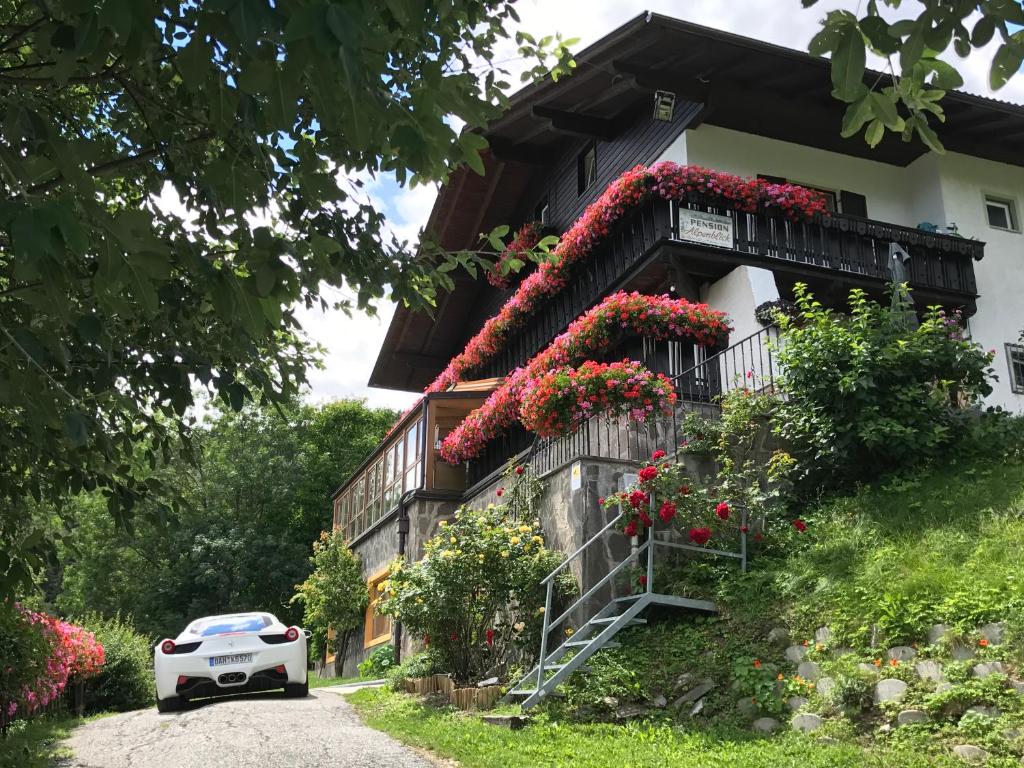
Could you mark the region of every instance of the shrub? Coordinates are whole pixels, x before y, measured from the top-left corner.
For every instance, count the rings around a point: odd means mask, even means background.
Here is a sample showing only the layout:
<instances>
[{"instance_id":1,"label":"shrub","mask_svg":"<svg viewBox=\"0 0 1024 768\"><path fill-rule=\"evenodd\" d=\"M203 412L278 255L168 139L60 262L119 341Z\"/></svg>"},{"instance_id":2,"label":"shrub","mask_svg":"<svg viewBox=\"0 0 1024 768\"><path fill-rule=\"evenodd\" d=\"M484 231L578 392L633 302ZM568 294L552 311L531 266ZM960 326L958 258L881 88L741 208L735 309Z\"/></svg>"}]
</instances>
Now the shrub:
<instances>
[{"instance_id":1,"label":"shrub","mask_svg":"<svg viewBox=\"0 0 1024 768\"><path fill-rule=\"evenodd\" d=\"M152 660L153 653L149 638L136 631L130 619L118 617L104 619L96 616L86 618L83 624L91 630L102 644L105 652L105 662L98 675L87 682L85 688L85 706L88 711L126 711L151 706L155 696L155 687Z\"/></svg>"},{"instance_id":2,"label":"shrub","mask_svg":"<svg viewBox=\"0 0 1024 768\"><path fill-rule=\"evenodd\" d=\"M388 644L377 647L358 667L360 677L368 679L378 679L384 677L391 668L397 666L395 662L395 650L393 645Z\"/></svg>"},{"instance_id":3,"label":"shrub","mask_svg":"<svg viewBox=\"0 0 1024 768\"><path fill-rule=\"evenodd\" d=\"M510 665L533 653L539 644L546 588L540 583L561 560L561 555L546 548L538 520L509 518L506 507L490 505L486 510L460 509L452 522L443 521L441 533L426 543L423 560L413 564L398 559L392 566L389 578L379 586L384 594L379 605L381 612L400 620L410 633L420 636L435 655L442 668L452 673L457 681L466 682L506 673ZM575 587L567 574L558 580L559 593L566 594Z\"/></svg>"},{"instance_id":4,"label":"shrub","mask_svg":"<svg viewBox=\"0 0 1024 768\"><path fill-rule=\"evenodd\" d=\"M313 634L312 652L321 656L326 649L330 630L334 632L333 638L336 672L340 673L348 642L355 629L361 626L370 597L363 578L360 560L351 550L341 531L322 532L320 537L313 545L313 556L309 559L315 568L306 581L297 586L292 601L304 604L304 624Z\"/></svg>"},{"instance_id":5,"label":"shrub","mask_svg":"<svg viewBox=\"0 0 1024 768\"><path fill-rule=\"evenodd\" d=\"M4 656L0 658L0 696L4 709L0 716L0 723L6 723L16 715L31 715L59 698L69 681L83 681L97 674L104 663L104 649L92 633L80 627L46 614L29 610L17 604L8 608L6 604L0 604L0 634L4 639ZM14 639L13 643L6 642L8 637Z\"/></svg>"},{"instance_id":6,"label":"shrub","mask_svg":"<svg viewBox=\"0 0 1024 768\"><path fill-rule=\"evenodd\" d=\"M427 650L411 655L401 663L388 669L384 676L388 680L391 687L396 690L404 690L400 682L407 678L420 678L439 673L443 670L436 653L428 648Z\"/></svg>"},{"instance_id":7,"label":"shrub","mask_svg":"<svg viewBox=\"0 0 1024 768\"><path fill-rule=\"evenodd\" d=\"M792 445L815 481L830 480L847 481L872 478L945 454L960 432L966 408L991 392L991 355L963 337L958 320L930 307L917 327L907 319L914 311L900 286L895 289L892 308L871 301L859 288L849 293L850 316L841 316L821 306L801 283L796 289L797 318L779 317L784 339L778 354L783 373L783 387L789 395L776 420L778 433Z\"/></svg>"}]
</instances>

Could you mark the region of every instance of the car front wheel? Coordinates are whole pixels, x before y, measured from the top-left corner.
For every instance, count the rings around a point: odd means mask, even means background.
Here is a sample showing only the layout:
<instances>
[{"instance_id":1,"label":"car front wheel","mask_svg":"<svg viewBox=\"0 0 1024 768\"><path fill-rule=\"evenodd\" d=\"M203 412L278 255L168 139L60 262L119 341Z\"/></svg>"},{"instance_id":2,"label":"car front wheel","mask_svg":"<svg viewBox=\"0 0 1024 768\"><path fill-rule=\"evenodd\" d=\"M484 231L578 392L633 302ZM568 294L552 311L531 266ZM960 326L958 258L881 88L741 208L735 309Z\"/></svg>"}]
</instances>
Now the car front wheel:
<instances>
[{"instance_id":1,"label":"car front wheel","mask_svg":"<svg viewBox=\"0 0 1024 768\"><path fill-rule=\"evenodd\" d=\"M309 687L308 679L301 684L297 683L290 683L286 684L285 689L286 696L290 697L299 698L308 696Z\"/></svg>"}]
</instances>

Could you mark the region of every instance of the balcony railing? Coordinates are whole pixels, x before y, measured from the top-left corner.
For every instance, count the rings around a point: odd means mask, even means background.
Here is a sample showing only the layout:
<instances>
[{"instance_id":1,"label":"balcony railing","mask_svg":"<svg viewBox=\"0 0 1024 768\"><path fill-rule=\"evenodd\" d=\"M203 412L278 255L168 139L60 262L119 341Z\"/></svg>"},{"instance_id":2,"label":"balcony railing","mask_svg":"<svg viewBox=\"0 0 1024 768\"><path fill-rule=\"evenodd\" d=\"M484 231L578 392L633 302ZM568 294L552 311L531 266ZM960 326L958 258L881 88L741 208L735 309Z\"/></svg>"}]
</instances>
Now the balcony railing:
<instances>
[{"instance_id":1,"label":"balcony railing","mask_svg":"<svg viewBox=\"0 0 1024 768\"><path fill-rule=\"evenodd\" d=\"M565 288L547 302L509 340L504 349L478 373L480 377L500 377L529 360L583 312L625 284L655 256L656 246L670 244L711 259L717 254L730 257L730 264L746 263L764 266L785 265L790 271L825 272L855 281L884 283L893 279L891 244L895 243L909 255L905 268L912 288L926 290L958 304L971 304L976 294L973 260L983 256L983 242L839 214L824 216L805 222L794 222L767 209L749 214L710 204L696 195L683 203L652 200L625 215L591 254L574 269ZM711 245L684 238L680 230L681 211L695 211L722 217L728 227L728 245Z\"/></svg>"},{"instance_id":2,"label":"balcony railing","mask_svg":"<svg viewBox=\"0 0 1024 768\"><path fill-rule=\"evenodd\" d=\"M687 202L670 202L671 238L679 242L690 242L680 226L685 211L697 211L718 217L732 232L732 251L766 259L797 263L838 272L885 281L893 280L893 258L891 244L896 244L907 253L906 276L913 288L975 296L976 290L973 261L983 257L983 242L856 217L834 214L798 222L769 211L747 213L712 205L696 195Z\"/></svg>"}]
</instances>

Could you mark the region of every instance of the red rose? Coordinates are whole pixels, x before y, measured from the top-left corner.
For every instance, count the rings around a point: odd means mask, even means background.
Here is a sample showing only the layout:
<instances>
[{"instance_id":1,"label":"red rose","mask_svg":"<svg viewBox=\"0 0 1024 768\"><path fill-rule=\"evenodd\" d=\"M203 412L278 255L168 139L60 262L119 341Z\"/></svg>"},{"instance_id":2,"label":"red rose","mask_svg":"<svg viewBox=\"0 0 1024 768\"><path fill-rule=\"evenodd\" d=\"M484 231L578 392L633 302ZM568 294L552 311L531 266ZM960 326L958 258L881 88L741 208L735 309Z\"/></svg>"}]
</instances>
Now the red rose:
<instances>
[{"instance_id":1,"label":"red rose","mask_svg":"<svg viewBox=\"0 0 1024 768\"><path fill-rule=\"evenodd\" d=\"M659 517L663 522L668 523L676 515L677 511L676 505L670 501L665 501L661 506L659 510Z\"/></svg>"},{"instance_id":2,"label":"red rose","mask_svg":"<svg viewBox=\"0 0 1024 768\"><path fill-rule=\"evenodd\" d=\"M749 526L745 525L740 526L740 531L745 534L749 532Z\"/></svg>"},{"instance_id":3,"label":"red rose","mask_svg":"<svg viewBox=\"0 0 1024 768\"><path fill-rule=\"evenodd\" d=\"M754 534L753 540L756 542L761 542L763 539L763 535L760 531Z\"/></svg>"},{"instance_id":4,"label":"red rose","mask_svg":"<svg viewBox=\"0 0 1024 768\"><path fill-rule=\"evenodd\" d=\"M626 536L631 537L635 536L637 533L637 525L635 520L632 520L624 527L623 532Z\"/></svg>"},{"instance_id":5,"label":"red rose","mask_svg":"<svg viewBox=\"0 0 1024 768\"><path fill-rule=\"evenodd\" d=\"M630 504L633 508L637 508L641 506L649 503L649 498L647 494L641 491L632 491L629 496L629 500Z\"/></svg>"},{"instance_id":6,"label":"red rose","mask_svg":"<svg viewBox=\"0 0 1024 768\"><path fill-rule=\"evenodd\" d=\"M691 491L690 487L688 485L684 485L679 488L679 493L682 495L689 495Z\"/></svg>"},{"instance_id":7,"label":"red rose","mask_svg":"<svg viewBox=\"0 0 1024 768\"><path fill-rule=\"evenodd\" d=\"M488 646L493 646L493 644L495 633L494 629L489 628L485 631L486 642Z\"/></svg>"},{"instance_id":8,"label":"red rose","mask_svg":"<svg viewBox=\"0 0 1024 768\"><path fill-rule=\"evenodd\" d=\"M720 502L715 509L715 513L720 519L724 520L728 520L730 516L730 509L729 505L725 502Z\"/></svg>"},{"instance_id":9,"label":"red rose","mask_svg":"<svg viewBox=\"0 0 1024 768\"><path fill-rule=\"evenodd\" d=\"M654 452L651 457L652 462L662 458L666 456L666 451L659 449Z\"/></svg>"},{"instance_id":10,"label":"red rose","mask_svg":"<svg viewBox=\"0 0 1024 768\"><path fill-rule=\"evenodd\" d=\"M642 524L646 527L650 527L653 522L649 515L643 509L639 513L639 517Z\"/></svg>"},{"instance_id":11,"label":"red rose","mask_svg":"<svg viewBox=\"0 0 1024 768\"><path fill-rule=\"evenodd\" d=\"M638 576L638 582L641 587L646 588L648 581L647 577L644 575Z\"/></svg>"},{"instance_id":12,"label":"red rose","mask_svg":"<svg viewBox=\"0 0 1024 768\"><path fill-rule=\"evenodd\" d=\"M602 506L605 504L605 498L603 497L599 497L598 502L599 505Z\"/></svg>"},{"instance_id":13,"label":"red rose","mask_svg":"<svg viewBox=\"0 0 1024 768\"><path fill-rule=\"evenodd\" d=\"M517 466L514 472L518 475L522 475L525 471L525 467L523 466Z\"/></svg>"},{"instance_id":14,"label":"red rose","mask_svg":"<svg viewBox=\"0 0 1024 768\"><path fill-rule=\"evenodd\" d=\"M646 482L654 479L657 475L657 468L653 466L646 466L639 470L639 479Z\"/></svg>"},{"instance_id":15,"label":"red rose","mask_svg":"<svg viewBox=\"0 0 1024 768\"><path fill-rule=\"evenodd\" d=\"M451 635L451 641L453 642L457 641L458 637L456 633L453 632Z\"/></svg>"},{"instance_id":16,"label":"red rose","mask_svg":"<svg viewBox=\"0 0 1024 768\"><path fill-rule=\"evenodd\" d=\"M502 496L504 492L504 488L503 487L499 487L496 492L496 496L500 497Z\"/></svg>"},{"instance_id":17,"label":"red rose","mask_svg":"<svg viewBox=\"0 0 1024 768\"><path fill-rule=\"evenodd\" d=\"M798 518L792 522L793 527L799 532L802 533L807 530L807 525L803 520Z\"/></svg>"},{"instance_id":18,"label":"red rose","mask_svg":"<svg viewBox=\"0 0 1024 768\"><path fill-rule=\"evenodd\" d=\"M712 531L708 528L705 527L701 528L691 528L689 532L689 539L695 544L699 546L705 545L711 539Z\"/></svg>"}]
</instances>

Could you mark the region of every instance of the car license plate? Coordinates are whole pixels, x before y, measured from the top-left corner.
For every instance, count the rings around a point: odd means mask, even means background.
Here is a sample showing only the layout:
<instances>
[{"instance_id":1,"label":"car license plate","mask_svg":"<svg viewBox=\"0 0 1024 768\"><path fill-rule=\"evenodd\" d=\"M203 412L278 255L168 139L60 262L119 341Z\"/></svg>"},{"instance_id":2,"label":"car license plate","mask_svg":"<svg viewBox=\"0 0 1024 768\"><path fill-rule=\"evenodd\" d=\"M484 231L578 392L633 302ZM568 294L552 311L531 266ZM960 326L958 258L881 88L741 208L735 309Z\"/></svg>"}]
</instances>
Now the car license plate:
<instances>
[{"instance_id":1,"label":"car license plate","mask_svg":"<svg viewBox=\"0 0 1024 768\"><path fill-rule=\"evenodd\" d=\"M252 663L252 653L238 654L212 657L208 660L211 667L235 664L239 664Z\"/></svg>"}]
</instances>

